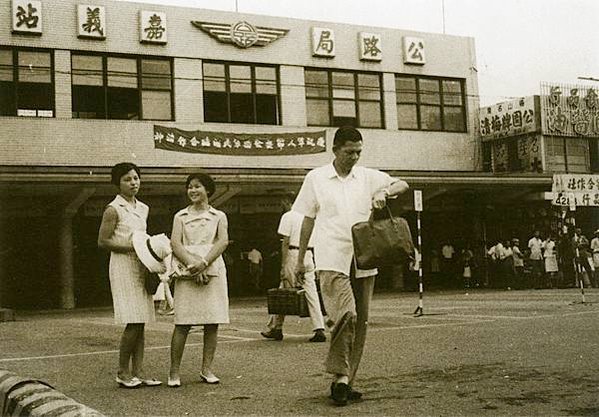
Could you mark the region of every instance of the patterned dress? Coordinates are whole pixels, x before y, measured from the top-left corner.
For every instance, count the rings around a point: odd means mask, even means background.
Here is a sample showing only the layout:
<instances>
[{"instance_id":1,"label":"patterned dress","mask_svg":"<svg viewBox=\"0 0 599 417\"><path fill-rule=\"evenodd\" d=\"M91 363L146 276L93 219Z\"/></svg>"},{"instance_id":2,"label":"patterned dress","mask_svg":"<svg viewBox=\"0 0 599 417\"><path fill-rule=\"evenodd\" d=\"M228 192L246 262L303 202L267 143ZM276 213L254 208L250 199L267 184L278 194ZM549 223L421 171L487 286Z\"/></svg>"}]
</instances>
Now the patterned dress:
<instances>
[{"instance_id":1,"label":"patterned dress","mask_svg":"<svg viewBox=\"0 0 599 417\"><path fill-rule=\"evenodd\" d=\"M198 284L194 280L178 279L175 284L175 315L174 322L178 325L221 324L229 323L229 307L226 268L223 258L219 256L208 268L213 276L208 284ZM191 253L203 256L207 254L212 247L216 237L219 222L226 219L226 214L211 207L206 211L201 213L191 212L188 207L179 211L174 218L174 222L181 222L183 246Z\"/></svg>"},{"instance_id":2,"label":"patterned dress","mask_svg":"<svg viewBox=\"0 0 599 417\"><path fill-rule=\"evenodd\" d=\"M123 253L111 252L109 267L109 272L114 311L115 322L120 324L137 323L146 323L155 321L154 307L151 295L146 292L144 285L145 268L134 252ZM146 222L149 210L147 205L137 199L135 208L121 196L117 195L109 205L116 209L118 216L118 220L113 236L124 243L130 240L132 232L137 230L146 231Z\"/></svg>"}]
</instances>

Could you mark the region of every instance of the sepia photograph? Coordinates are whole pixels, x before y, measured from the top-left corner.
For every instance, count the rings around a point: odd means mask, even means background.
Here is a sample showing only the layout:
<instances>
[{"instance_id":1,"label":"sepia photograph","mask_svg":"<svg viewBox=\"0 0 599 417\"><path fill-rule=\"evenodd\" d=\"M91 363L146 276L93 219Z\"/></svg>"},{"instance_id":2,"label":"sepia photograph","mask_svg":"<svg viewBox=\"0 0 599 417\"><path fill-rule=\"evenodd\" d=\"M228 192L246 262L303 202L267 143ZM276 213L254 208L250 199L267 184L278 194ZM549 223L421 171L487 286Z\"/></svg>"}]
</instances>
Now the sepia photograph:
<instances>
[{"instance_id":1,"label":"sepia photograph","mask_svg":"<svg viewBox=\"0 0 599 417\"><path fill-rule=\"evenodd\" d=\"M186 416L416 416L599 416L599 178L599 1L585 0L0 0L0 416Z\"/></svg>"}]
</instances>

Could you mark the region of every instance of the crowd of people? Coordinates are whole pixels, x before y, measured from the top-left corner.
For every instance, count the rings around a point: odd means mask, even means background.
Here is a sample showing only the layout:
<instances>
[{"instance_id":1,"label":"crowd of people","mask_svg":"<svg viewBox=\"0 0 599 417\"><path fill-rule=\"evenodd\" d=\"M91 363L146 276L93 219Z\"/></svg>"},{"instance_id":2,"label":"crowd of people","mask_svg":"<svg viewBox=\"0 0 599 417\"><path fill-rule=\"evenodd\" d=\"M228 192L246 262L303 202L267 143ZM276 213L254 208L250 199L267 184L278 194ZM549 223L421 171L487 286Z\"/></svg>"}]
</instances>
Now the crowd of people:
<instances>
[{"instance_id":1,"label":"crowd of people","mask_svg":"<svg viewBox=\"0 0 599 417\"><path fill-rule=\"evenodd\" d=\"M141 171L136 165L126 162L112 167L111 180L118 190L117 195L104 211L97 246L110 251L109 273L115 321L125 326L120 342L116 381L120 387L159 386L163 382L146 376L143 370L145 324L155 321L153 296L145 285L148 273L162 274L165 300L173 309L174 321L167 386L174 388L181 386L180 370L187 337L192 326L203 326L203 357L198 378L205 383L216 384L221 381L213 371L219 325L229 323L229 309L226 265L222 256L229 243L227 215L209 205L209 199L216 187L212 178L204 173L191 173L184 184L189 204L174 215L169 251L153 246L159 240L146 234L149 207L137 198L141 183ZM362 270L355 267L351 230L352 224L368 220L371 210L385 208L388 198L394 198L409 189L406 182L374 169L356 166L362 150L362 134L354 127L342 127L336 131L333 143L334 161L308 173L290 211L281 220L279 232L283 238L282 251L281 286L302 286L306 291L314 332L311 342L325 342L325 325L315 283L315 271L318 271L323 302L327 313L326 326L331 334L325 370L332 375L332 381L326 392L335 405L345 405L363 396L353 387L365 344L369 311L377 269ZM284 316L272 316L262 336L281 341ZM255 253L251 260L255 271L254 281L259 283L261 256ZM168 277L174 280L174 295L166 287Z\"/></svg>"}]
</instances>

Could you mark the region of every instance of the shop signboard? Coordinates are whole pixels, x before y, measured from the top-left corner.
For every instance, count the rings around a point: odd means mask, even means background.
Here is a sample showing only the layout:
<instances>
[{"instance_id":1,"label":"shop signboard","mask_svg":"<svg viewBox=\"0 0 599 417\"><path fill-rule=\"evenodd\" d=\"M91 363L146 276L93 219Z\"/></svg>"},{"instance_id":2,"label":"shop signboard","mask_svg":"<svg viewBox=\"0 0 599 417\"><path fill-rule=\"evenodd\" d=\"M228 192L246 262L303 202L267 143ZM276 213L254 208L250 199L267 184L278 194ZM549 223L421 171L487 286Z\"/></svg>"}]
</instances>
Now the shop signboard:
<instances>
[{"instance_id":1,"label":"shop signboard","mask_svg":"<svg viewBox=\"0 0 599 417\"><path fill-rule=\"evenodd\" d=\"M517 136L533 132L538 132L540 129L538 114L538 96L531 96L503 102L480 108L480 130L482 139L486 140Z\"/></svg>"},{"instance_id":2,"label":"shop signboard","mask_svg":"<svg viewBox=\"0 0 599 417\"><path fill-rule=\"evenodd\" d=\"M560 206L594 206L599 207L599 174L554 174L552 188L552 204Z\"/></svg>"},{"instance_id":3,"label":"shop signboard","mask_svg":"<svg viewBox=\"0 0 599 417\"><path fill-rule=\"evenodd\" d=\"M599 88L591 86L541 83L541 99L542 131L544 135L575 137L599 137Z\"/></svg>"}]
</instances>

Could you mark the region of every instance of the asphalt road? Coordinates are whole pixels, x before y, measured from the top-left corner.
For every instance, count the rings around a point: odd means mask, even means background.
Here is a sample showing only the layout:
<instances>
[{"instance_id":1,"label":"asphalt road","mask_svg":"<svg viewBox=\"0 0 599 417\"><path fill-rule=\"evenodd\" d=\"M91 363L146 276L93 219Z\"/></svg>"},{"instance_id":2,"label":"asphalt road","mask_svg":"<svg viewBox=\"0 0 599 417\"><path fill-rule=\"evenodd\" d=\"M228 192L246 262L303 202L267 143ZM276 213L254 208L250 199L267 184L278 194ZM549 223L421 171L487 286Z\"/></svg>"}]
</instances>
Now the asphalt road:
<instances>
[{"instance_id":1,"label":"asphalt road","mask_svg":"<svg viewBox=\"0 0 599 417\"><path fill-rule=\"evenodd\" d=\"M309 320L289 317L285 326L285 339L281 342L264 340L259 334L267 318L264 298L231 300L231 324L221 328L215 370L222 382L215 386L199 382L199 365L201 358L201 328L190 335L182 366L182 387L175 389L164 386L131 390L119 389L114 381L122 326L113 324L110 309L66 312L18 313L16 322L0 323L0 368L44 380L62 392L107 415L118 416L149 415L165 416L234 415L276 416L301 415L352 416L356 415L393 416L599 416L599 289L586 290L586 304L581 304L580 292L575 289L553 290L444 292L425 294L423 317L412 317L418 301L416 293L376 294L372 305L368 342L355 388L364 392L364 400L345 407L334 407L326 397L330 379L322 370L327 344L307 343L311 333ZM147 375L166 380L172 317L160 317L157 323L147 326L145 365Z\"/></svg>"}]
</instances>

